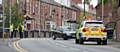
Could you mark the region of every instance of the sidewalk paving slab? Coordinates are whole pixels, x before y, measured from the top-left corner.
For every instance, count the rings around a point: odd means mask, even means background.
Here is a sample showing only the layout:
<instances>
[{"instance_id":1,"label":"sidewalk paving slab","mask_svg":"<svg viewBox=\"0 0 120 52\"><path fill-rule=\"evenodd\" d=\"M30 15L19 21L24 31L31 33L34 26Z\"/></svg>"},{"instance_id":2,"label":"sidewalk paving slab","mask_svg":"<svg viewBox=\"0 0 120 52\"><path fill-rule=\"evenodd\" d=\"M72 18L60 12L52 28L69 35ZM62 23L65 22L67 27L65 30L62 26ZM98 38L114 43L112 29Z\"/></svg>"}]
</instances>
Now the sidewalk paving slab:
<instances>
[{"instance_id":1,"label":"sidewalk paving slab","mask_svg":"<svg viewBox=\"0 0 120 52\"><path fill-rule=\"evenodd\" d=\"M120 41L112 40L108 40L108 45L109 45L115 48L119 48L120 50Z\"/></svg>"}]
</instances>

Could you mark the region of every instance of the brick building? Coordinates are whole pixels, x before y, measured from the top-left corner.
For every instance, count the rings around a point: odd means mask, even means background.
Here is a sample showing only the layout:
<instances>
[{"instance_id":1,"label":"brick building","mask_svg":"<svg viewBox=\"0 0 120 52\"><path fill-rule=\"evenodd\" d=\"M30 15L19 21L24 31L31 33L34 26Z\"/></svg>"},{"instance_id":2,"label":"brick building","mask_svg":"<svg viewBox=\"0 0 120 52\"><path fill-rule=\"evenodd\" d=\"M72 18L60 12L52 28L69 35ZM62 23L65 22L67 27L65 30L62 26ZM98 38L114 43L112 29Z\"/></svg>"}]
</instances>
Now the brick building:
<instances>
[{"instance_id":1,"label":"brick building","mask_svg":"<svg viewBox=\"0 0 120 52\"><path fill-rule=\"evenodd\" d=\"M102 7L103 9L103 15L105 24L108 23L109 23L112 18L113 17L109 15L112 14L112 7L113 7L111 3L113 2L109 1L108 3L104 4L104 6L103 8L101 4L98 4L96 7L96 12L97 20L102 20Z\"/></svg>"},{"instance_id":2,"label":"brick building","mask_svg":"<svg viewBox=\"0 0 120 52\"><path fill-rule=\"evenodd\" d=\"M27 27L31 29L29 30L35 30L33 29L40 30L49 30L53 27L57 27L56 28L60 26L65 25L65 24L67 21L65 20L76 20L76 9L72 8L73 7L68 7L60 4L56 2L53 1L55 0L27 0L23 2L23 6L27 6L25 7L23 7L23 11L25 8L26 14L29 18L32 18L32 20L27 20L28 22L27 23Z\"/></svg>"},{"instance_id":3,"label":"brick building","mask_svg":"<svg viewBox=\"0 0 120 52\"><path fill-rule=\"evenodd\" d=\"M73 3L77 4L82 3L82 0L72 0Z\"/></svg>"},{"instance_id":4,"label":"brick building","mask_svg":"<svg viewBox=\"0 0 120 52\"><path fill-rule=\"evenodd\" d=\"M120 10L118 9L120 8L119 5L120 7L119 2L120 4L119 0L114 0L116 1L112 0L111 0L107 2L104 6L104 13L103 11L104 15L104 19L103 17L105 24L113 22L116 24L115 27L115 34L114 32L115 38L116 40L120 41L120 28L119 30L120 26L120 22L119 18L120 20L119 16L120 18L119 14ZM98 18L96 19L102 19L101 15L102 17L102 5L100 3L96 8L97 16L101 16ZM114 3L115 1L116 3L114 5ZM113 1L114 1L114 2L113 2Z\"/></svg>"}]
</instances>

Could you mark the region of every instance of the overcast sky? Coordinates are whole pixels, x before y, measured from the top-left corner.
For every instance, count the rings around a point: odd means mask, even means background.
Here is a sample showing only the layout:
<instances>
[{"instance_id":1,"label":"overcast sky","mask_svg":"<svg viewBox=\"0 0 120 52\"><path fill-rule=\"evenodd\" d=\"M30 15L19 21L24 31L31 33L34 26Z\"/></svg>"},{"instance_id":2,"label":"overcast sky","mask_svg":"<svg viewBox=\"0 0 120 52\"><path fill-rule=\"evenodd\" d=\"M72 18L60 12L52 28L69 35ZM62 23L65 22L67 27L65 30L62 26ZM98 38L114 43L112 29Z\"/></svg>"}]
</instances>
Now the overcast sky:
<instances>
[{"instance_id":1,"label":"overcast sky","mask_svg":"<svg viewBox=\"0 0 120 52\"><path fill-rule=\"evenodd\" d=\"M98 5L98 0L92 0L90 4L94 6L92 7L96 7L97 3Z\"/></svg>"},{"instance_id":2,"label":"overcast sky","mask_svg":"<svg viewBox=\"0 0 120 52\"><path fill-rule=\"evenodd\" d=\"M0 4L2 4L2 0L0 0Z\"/></svg>"}]
</instances>

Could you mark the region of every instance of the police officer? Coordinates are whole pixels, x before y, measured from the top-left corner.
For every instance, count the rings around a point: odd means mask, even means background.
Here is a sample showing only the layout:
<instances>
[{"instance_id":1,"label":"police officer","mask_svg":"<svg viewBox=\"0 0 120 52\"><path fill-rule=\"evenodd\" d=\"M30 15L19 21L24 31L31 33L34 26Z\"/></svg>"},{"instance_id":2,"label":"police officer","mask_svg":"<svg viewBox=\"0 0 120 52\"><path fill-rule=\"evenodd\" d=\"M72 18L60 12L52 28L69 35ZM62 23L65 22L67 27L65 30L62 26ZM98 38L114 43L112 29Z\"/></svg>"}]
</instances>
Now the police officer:
<instances>
[{"instance_id":1,"label":"police officer","mask_svg":"<svg viewBox=\"0 0 120 52\"><path fill-rule=\"evenodd\" d=\"M21 39L22 38L23 38L24 26L22 25L21 24L18 28L19 34Z\"/></svg>"},{"instance_id":2,"label":"police officer","mask_svg":"<svg viewBox=\"0 0 120 52\"><path fill-rule=\"evenodd\" d=\"M10 37L13 38L13 24L11 24L10 27L10 34L11 32Z\"/></svg>"}]
</instances>

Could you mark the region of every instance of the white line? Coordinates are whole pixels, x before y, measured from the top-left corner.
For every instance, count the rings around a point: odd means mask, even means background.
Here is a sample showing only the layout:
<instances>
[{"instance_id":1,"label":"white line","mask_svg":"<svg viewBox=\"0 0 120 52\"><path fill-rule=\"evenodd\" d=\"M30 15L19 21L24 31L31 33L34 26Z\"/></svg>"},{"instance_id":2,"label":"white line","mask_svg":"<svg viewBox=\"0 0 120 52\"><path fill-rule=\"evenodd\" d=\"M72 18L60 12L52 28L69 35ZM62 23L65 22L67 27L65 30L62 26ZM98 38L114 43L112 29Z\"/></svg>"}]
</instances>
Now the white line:
<instances>
[{"instance_id":1,"label":"white line","mask_svg":"<svg viewBox=\"0 0 120 52\"><path fill-rule=\"evenodd\" d=\"M79 50L81 49L70 47L71 50Z\"/></svg>"}]
</instances>

